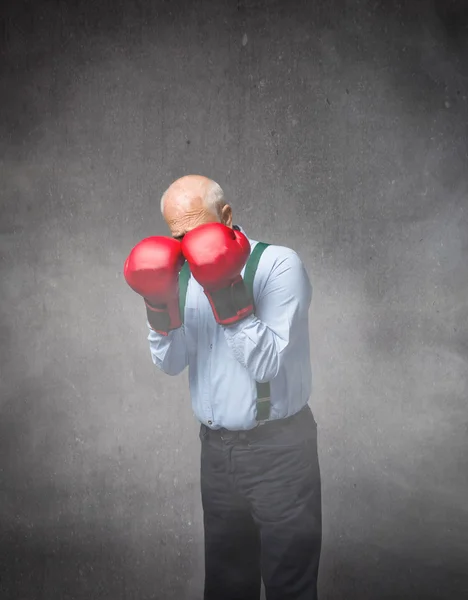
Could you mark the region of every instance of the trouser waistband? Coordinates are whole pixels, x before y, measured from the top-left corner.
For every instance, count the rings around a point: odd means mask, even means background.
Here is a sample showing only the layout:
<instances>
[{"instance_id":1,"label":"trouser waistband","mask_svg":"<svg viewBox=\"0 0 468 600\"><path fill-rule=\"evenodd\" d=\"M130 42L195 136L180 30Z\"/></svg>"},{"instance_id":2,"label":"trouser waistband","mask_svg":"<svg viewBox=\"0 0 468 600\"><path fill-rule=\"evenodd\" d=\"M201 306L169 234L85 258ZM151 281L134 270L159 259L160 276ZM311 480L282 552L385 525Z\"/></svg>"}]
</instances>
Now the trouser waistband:
<instances>
[{"instance_id":1,"label":"trouser waistband","mask_svg":"<svg viewBox=\"0 0 468 600\"><path fill-rule=\"evenodd\" d=\"M252 429L235 431L224 428L216 429L211 429L202 423L200 432L203 437L220 438L224 440L230 439L231 440L244 440L260 438L265 435L269 435L276 430L280 430L306 418L311 417L315 424L310 407L307 403L306 405L293 415L280 419L275 419L263 422Z\"/></svg>"}]
</instances>

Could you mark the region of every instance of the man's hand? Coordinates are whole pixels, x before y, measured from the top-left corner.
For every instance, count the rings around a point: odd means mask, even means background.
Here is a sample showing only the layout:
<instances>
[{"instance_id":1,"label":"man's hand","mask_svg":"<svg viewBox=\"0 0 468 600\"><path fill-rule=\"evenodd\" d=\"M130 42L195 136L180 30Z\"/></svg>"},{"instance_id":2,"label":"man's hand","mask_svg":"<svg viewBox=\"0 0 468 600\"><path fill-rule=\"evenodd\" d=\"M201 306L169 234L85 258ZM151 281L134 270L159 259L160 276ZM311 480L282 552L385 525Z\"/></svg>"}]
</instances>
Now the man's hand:
<instances>
[{"instance_id":1,"label":"man's hand","mask_svg":"<svg viewBox=\"0 0 468 600\"><path fill-rule=\"evenodd\" d=\"M182 241L182 251L189 264L192 275L202 286L212 308L216 321L223 325L231 325L238 322L253 313L253 304L240 274L250 254L250 245L248 240L242 232L234 230L220 223L209 223L197 227L186 234Z\"/></svg>"},{"instance_id":2,"label":"man's hand","mask_svg":"<svg viewBox=\"0 0 468 600\"><path fill-rule=\"evenodd\" d=\"M175 329L181 326L179 303L178 274L184 262L180 242L168 237L154 236L143 239L133 248L125 262L124 269L124 276L128 284L133 290L144 298L148 321L152 329L166 336L170 330Z\"/></svg>"}]
</instances>

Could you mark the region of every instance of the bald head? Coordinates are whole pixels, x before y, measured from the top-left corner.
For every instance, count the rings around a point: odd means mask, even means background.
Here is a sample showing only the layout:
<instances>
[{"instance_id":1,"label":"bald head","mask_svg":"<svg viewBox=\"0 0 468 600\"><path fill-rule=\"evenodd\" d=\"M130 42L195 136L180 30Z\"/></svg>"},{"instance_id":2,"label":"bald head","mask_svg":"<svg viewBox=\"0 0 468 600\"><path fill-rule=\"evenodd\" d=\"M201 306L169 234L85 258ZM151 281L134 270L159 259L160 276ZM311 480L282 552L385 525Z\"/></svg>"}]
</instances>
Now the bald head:
<instances>
[{"instance_id":1,"label":"bald head","mask_svg":"<svg viewBox=\"0 0 468 600\"><path fill-rule=\"evenodd\" d=\"M221 222L230 227L232 226L232 217L231 208L224 199L223 191L217 183L206 177L199 175L187 175L173 182L161 198L161 212L174 238L181 239L187 232L204 223Z\"/></svg>"}]
</instances>

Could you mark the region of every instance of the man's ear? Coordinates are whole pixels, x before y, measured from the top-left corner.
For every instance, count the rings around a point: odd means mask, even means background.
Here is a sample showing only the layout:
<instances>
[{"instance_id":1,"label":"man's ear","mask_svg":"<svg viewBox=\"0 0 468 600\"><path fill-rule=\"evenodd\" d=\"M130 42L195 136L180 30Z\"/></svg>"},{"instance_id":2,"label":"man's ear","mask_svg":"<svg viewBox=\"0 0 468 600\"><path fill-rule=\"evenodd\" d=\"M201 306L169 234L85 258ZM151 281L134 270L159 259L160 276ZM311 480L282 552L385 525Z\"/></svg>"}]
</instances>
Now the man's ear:
<instances>
[{"instance_id":1,"label":"man's ear","mask_svg":"<svg viewBox=\"0 0 468 600\"><path fill-rule=\"evenodd\" d=\"M228 227L232 228L232 210L229 204L227 204L222 208L221 213L221 222Z\"/></svg>"}]
</instances>

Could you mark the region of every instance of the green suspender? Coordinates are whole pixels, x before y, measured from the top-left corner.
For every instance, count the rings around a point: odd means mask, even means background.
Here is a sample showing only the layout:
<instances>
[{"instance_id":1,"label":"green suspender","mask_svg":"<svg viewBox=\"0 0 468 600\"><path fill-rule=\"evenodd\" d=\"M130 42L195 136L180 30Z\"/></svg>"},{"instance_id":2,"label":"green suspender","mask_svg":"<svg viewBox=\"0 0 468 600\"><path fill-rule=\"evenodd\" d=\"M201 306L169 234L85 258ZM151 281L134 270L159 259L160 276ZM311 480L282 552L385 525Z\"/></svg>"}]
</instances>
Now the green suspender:
<instances>
[{"instance_id":1,"label":"green suspender","mask_svg":"<svg viewBox=\"0 0 468 600\"><path fill-rule=\"evenodd\" d=\"M190 276L190 269L187 260L183 265L181 270L179 274L179 299L180 317L183 324L184 321L184 315L188 283Z\"/></svg>"},{"instance_id":2,"label":"green suspender","mask_svg":"<svg viewBox=\"0 0 468 600\"><path fill-rule=\"evenodd\" d=\"M255 275L261 255L269 244L262 242L258 242L251 253L244 272L244 282L248 290L253 301L254 301L253 288L253 283ZM270 386L269 382L261 383L256 381L257 397L256 407L257 413L256 417L257 421L261 421L268 420L270 416L271 401L270 400ZM254 306L254 313L255 311L255 304Z\"/></svg>"},{"instance_id":3,"label":"green suspender","mask_svg":"<svg viewBox=\"0 0 468 600\"><path fill-rule=\"evenodd\" d=\"M248 290L253 301L254 301L253 290L253 283L255 275L261 255L269 244L258 241L247 262L244 274L244 282ZM261 383L256 381L257 393L257 421L269 420L271 406L270 397L270 387L269 382ZM190 275L189 264L185 262L179 274L179 302L180 312L182 323L184 320L184 315L186 296Z\"/></svg>"}]
</instances>

